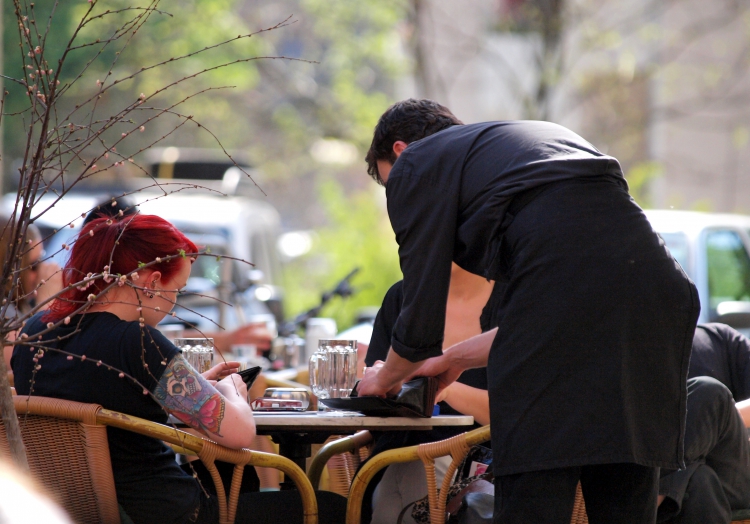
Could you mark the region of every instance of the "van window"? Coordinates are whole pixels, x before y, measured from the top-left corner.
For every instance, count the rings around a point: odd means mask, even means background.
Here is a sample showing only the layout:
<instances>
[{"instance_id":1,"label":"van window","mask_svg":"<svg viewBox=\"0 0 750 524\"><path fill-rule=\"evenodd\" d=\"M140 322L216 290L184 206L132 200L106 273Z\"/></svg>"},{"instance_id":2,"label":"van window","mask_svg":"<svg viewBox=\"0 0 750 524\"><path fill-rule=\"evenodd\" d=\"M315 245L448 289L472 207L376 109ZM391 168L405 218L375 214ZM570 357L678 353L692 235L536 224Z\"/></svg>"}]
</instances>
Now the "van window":
<instances>
[{"instance_id":1,"label":"van window","mask_svg":"<svg viewBox=\"0 0 750 524\"><path fill-rule=\"evenodd\" d=\"M687 265L688 261L688 241L686 235L682 233L659 233L666 245L666 246L672 255L686 272L689 273L689 269Z\"/></svg>"},{"instance_id":2,"label":"van window","mask_svg":"<svg viewBox=\"0 0 750 524\"><path fill-rule=\"evenodd\" d=\"M710 310L715 311L718 304L725 301L750 301L750 259L740 236L736 231L728 230L715 230L708 232L706 239Z\"/></svg>"}]
</instances>

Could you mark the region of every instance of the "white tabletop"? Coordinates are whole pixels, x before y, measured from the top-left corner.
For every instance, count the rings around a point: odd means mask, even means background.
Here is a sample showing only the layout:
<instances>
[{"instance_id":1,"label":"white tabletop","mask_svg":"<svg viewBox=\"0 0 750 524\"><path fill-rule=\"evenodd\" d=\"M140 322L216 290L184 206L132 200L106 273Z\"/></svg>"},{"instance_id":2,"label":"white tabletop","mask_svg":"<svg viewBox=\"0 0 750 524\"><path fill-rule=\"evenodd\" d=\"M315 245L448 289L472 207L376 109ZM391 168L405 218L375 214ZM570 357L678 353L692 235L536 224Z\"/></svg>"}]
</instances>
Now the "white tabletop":
<instances>
[{"instance_id":1,"label":"white tabletop","mask_svg":"<svg viewBox=\"0 0 750 524\"><path fill-rule=\"evenodd\" d=\"M473 417L464 415L439 415L428 418L406 417L372 417L364 416L358 413L334 412L339 414L333 415L326 412L254 412L254 418L257 430L263 432L276 430L287 431L297 430L304 431L335 431L352 432L365 429L380 430L429 430L435 427L443 426L471 426L474 422Z\"/></svg>"}]
</instances>

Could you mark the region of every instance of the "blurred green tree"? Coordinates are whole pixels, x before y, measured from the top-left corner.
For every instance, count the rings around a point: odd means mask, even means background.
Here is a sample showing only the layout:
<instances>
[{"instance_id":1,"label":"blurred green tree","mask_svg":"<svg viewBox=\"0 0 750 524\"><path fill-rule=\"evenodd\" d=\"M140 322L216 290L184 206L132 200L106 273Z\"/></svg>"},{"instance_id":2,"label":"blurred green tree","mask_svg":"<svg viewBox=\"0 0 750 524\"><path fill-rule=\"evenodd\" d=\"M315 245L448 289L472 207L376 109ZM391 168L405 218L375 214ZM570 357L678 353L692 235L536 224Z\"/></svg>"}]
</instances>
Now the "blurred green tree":
<instances>
[{"instance_id":1,"label":"blurred green tree","mask_svg":"<svg viewBox=\"0 0 750 524\"><path fill-rule=\"evenodd\" d=\"M332 288L342 278L357 266L360 270L351 281L356 292L346 300L334 299L322 310L321 315L336 319L339 330L350 327L358 310L366 306L379 306L385 293L390 286L402 278L399 265L397 246L389 221L383 212L384 197L375 193L383 190L378 186L347 195L341 184L334 180L326 180L319 185L319 199L330 224L317 230L311 252L289 264L285 284L288 295L287 306L290 311L300 312L318 304L322 293Z\"/></svg>"},{"instance_id":2,"label":"blurred green tree","mask_svg":"<svg viewBox=\"0 0 750 524\"><path fill-rule=\"evenodd\" d=\"M399 29L409 5L405 0L365 0L354 3L343 0L283 0L270 4L256 0L193 0L181 3L162 0L138 34L138 46L130 46L118 55L120 45L107 46L98 59L89 65L97 47L77 49L72 55L62 85L87 67L90 81L119 78L170 57L196 52L232 35L243 35L289 20L286 27L201 53L189 61L173 63L153 74L146 73L107 92L97 104L101 114L111 114L120 94L147 93L162 85L213 66L247 56L285 56L301 61L269 60L245 63L199 76L186 87L178 86L169 93L169 100L180 99L210 86L233 86L229 89L207 92L181 106L182 114L191 114L207 128L221 135L223 145L250 158L262 174L259 184L268 196L260 195L280 209L286 228L321 227L317 254L288 267L287 309L292 315L356 264L364 267L357 279L366 280L369 287L351 299L341 317L342 326L359 305L378 305L389 285L399 278L396 249L383 207L371 202L374 185L365 174L362 159L377 118L394 98L395 80L407 71L406 59L400 47ZM37 19L46 21L54 5L56 30L50 32L47 48L63 50L88 3L40 1L36 2ZM4 2L4 71L17 77L21 67L11 2ZM188 124L161 142L158 146L215 147L209 135ZM314 158L310 151L317 142L336 140L356 151L356 158L332 163ZM23 154L23 134L12 128L8 119L5 134L5 180L16 180L11 164ZM127 143L132 152L169 132L175 123L166 117L150 125ZM122 16L110 14L82 32L77 40L84 44L116 29ZM326 259L326 270L320 279L307 279L306 264L317 264L318 256ZM110 0L95 7L100 11L128 8L128 0ZM27 100L12 91L8 111L19 111ZM75 105L79 89L83 98L87 87L74 85L64 104ZM343 207L360 210L350 215L335 211L333 200L338 200ZM343 256L353 245L359 245L356 255ZM304 280L304 286L290 285L297 279ZM334 188L340 192L335 199L330 195Z\"/></svg>"},{"instance_id":3,"label":"blurred green tree","mask_svg":"<svg viewBox=\"0 0 750 524\"><path fill-rule=\"evenodd\" d=\"M157 10L151 13L144 25L134 28L138 33L138 45L126 45L128 37L105 46L85 44L103 42L123 25L135 8L129 0L109 0L95 7L95 13L103 15L93 20L79 32L73 43L77 48L67 53L65 69L60 73L61 89L85 71L87 84L79 82L72 85L58 109L62 112L71 110L88 96L92 81L108 83L160 62L199 51L236 35L245 35L261 28L251 28L234 14L240 4L240 0L197 0L181 3L152 1ZM94 117L111 114L124 98L140 92L150 93L167 84L216 66L235 60L264 54L268 49L260 35L199 53L188 61L177 61L119 84L100 97ZM235 115L232 98L225 89L206 93L187 103L182 109L210 129L221 131L226 146L234 148L240 144L237 139L246 129ZM257 86L259 77L257 63L246 62L240 65L208 72L170 89L168 96L154 96L153 103L167 107L169 101L179 100L204 89L230 85L233 93L246 92ZM49 53L50 63L55 63L71 38L89 3L40 1L35 3L34 10L37 23L44 27L54 13L54 30L48 32L45 48ZM18 30L12 2L3 2L3 18L4 74L15 77L25 77L18 47ZM20 131L20 119L7 119L5 125L4 147L6 191L12 188L18 175L10 170L13 160L22 156L25 137ZM164 117L150 126L142 136L134 136L128 145L135 151L171 130L177 120ZM163 145L215 146L210 137L193 126L169 138ZM19 87L6 81L5 88L10 91L6 111L13 114L26 107L28 101ZM87 121L88 113L78 117Z\"/></svg>"}]
</instances>

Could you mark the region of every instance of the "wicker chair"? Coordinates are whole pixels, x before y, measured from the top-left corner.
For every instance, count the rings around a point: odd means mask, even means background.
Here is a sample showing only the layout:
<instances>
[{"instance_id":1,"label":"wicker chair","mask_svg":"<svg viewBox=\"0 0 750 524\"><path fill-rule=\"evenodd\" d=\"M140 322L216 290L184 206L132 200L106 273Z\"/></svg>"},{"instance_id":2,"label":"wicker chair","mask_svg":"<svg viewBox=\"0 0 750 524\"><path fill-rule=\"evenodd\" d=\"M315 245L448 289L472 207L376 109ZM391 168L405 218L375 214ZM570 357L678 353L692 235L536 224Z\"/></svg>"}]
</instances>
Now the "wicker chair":
<instances>
[{"instance_id":1,"label":"wicker chair","mask_svg":"<svg viewBox=\"0 0 750 524\"><path fill-rule=\"evenodd\" d=\"M302 498L305 524L317 524L317 503L313 489L303 471L288 459L273 454L227 448L210 441L167 426L103 408L95 404L87 404L42 397L14 396L14 404L21 423L22 434L32 475L78 523L121 523L119 515L106 435L106 426L112 426L163 440L178 451L199 456L211 474L218 494L220 520L221 524L234 522L242 477L245 465L276 468L282 471L295 482ZM228 497L214 463L215 459L236 464ZM10 453L4 428L0 422L0 453Z\"/></svg>"},{"instance_id":2,"label":"wicker chair","mask_svg":"<svg viewBox=\"0 0 750 524\"><path fill-rule=\"evenodd\" d=\"M471 447L472 446L490 440L490 426L488 425L442 441L386 451L371 458L359 471L352 482L347 509L346 524L360 524L362 500L367 486L377 472L390 464L422 460L426 471L431 524L444 524L446 501L449 486L454 473ZM434 458L448 455L452 456L452 461L446 473L440 490L438 491L435 473ZM587 524L588 520L586 515L585 506L579 485L577 490L575 504L571 524ZM340 445L345 449L356 443L344 443ZM319 477L314 478L311 471L311 480Z\"/></svg>"},{"instance_id":3,"label":"wicker chair","mask_svg":"<svg viewBox=\"0 0 750 524\"><path fill-rule=\"evenodd\" d=\"M348 498L352 481L360 464L370 455L368 446L372 441L372 436L369 431L365 430L349 436L333 436L329 438L313 459L308 468L308 477L314 489L318 489L324 466L329 471L329 490Z\"/></svg>"}]
</instances>

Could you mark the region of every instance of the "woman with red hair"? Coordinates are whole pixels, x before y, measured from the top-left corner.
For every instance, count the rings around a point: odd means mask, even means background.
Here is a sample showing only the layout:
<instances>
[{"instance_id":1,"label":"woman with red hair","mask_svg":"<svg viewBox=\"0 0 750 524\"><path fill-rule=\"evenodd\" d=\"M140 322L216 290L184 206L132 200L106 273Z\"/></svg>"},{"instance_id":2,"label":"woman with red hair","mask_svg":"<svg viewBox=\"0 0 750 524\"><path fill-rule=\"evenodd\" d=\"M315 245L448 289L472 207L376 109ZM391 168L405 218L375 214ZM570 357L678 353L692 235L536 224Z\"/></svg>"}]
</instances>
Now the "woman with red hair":
<instances>
[{"instance_id":1,"label":"woman with red hair","mask_svg":"<svg viewBox=\"0 0 750 524\"><path fill-rule=\"evenodd\" d=\"M216 442L231 448L250 447L256 432L252 412L246 401L247 387L236 373L238 362L224 362L201 375L192 368L177 348L154 327L172 310L178 292L186 283L198 248L171 224L157 216L137 215L97 219L85 225L77 238L62 276L65 289L48 310L33 316L26 325L13 352L12 365L18 392L91 403L165 424L168 412ZM173 452L160 441L115 428L107 430L118 501L128 516L136 523L218 522L217 496L204 496L200 482L187 470L178 466ZM301 522L302 509L296 492L247 493L241 495L236 522ZM257 487L257 476L252 473L251 487ZM343 515L344 502L338 509Z\"/></svg>"}]
</instances>

